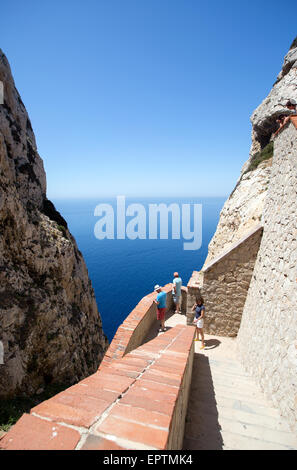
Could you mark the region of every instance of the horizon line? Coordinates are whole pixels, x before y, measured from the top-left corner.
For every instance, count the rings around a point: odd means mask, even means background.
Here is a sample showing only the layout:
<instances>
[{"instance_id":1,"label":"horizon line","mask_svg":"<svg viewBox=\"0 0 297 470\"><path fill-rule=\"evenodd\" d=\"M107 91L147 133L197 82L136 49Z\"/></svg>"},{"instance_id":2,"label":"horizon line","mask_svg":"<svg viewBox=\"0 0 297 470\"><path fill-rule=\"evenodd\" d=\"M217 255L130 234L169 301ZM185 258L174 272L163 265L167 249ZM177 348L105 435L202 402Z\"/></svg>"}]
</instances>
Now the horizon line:
<instances>
[{"instance_id":1,"label":"horizon line","mask_svg":"<svg viewBox=\"0 0 297 470\"><path fill-rule=\"evenodd\" d=\"M151 198L154 199L163 198L178 199L185 198L189 199L194 198L196 199L201 198L228 198L230 195L191 195L193 196L185 195L181 196L167 195L152 195L148 196L136 195L130 195L118 194L116 195L112 195L90 196L47 196L46 195L47 199L58 200L64 199L71 200L81 200L100 199L104 198L105 199L111 199L116 198L120 196L124 196L126 198L138 198L147 199Z\"/></svg>"}]
</instances>

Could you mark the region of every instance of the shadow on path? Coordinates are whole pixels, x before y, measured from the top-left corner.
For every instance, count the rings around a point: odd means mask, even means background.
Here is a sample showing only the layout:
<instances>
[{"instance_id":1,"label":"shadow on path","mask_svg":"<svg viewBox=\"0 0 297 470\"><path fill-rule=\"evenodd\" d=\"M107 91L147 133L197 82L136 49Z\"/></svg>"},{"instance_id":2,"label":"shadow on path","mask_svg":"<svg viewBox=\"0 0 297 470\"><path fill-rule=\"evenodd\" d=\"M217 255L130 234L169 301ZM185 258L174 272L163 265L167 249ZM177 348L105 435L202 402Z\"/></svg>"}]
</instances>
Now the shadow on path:
<instances>
[{"instance_id":1,"label":"shadow on path","mask_svg":"<svg viewBox=\"0 0 297 470\"><path fill-rule=\"evenodd\" d=\"M218 420L218 414L213 383L209 361L208 357L204 356L203 354L195 353L194 357L192 379L186 421L183 448L183 450L223 450L223 441L220 430L221 429ZM218 346L219 341L211 339L206 341L206 347L214 348Z\"/></svg>"},{"instance_id":2,"label":"shadow on path","mask_svg":"<svg viewBox=\"0 0 297 470\"><path fill-rule=\"evenodd\" d=\"M205 348L206 350L213 349L217 347L221 344L221 341L220 341L216 339L205 339Z\"/></svg>"}]
</instances>

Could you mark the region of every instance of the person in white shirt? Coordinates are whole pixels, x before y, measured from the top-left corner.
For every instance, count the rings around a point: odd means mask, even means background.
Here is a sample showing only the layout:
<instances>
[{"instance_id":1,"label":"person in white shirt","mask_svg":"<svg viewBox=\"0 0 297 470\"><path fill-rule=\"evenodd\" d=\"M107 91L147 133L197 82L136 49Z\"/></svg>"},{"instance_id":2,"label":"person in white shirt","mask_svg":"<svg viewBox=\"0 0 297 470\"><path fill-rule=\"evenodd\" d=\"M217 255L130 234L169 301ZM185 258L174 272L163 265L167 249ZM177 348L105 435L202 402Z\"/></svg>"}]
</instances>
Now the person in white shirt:
<instances>
[{"instance_id":1,"label":"person in white shirt","mask_svg":"<svg viewBox=\"0 0 297 470\"><path fill-rule=\"evenodd\" d=\"M172 292L173 300L175 304L175 313L181 313L180 309L181 301L181 292L182 280L179 275L178 272L174 272L173 287Z\"/></svg>"}]
</instances>

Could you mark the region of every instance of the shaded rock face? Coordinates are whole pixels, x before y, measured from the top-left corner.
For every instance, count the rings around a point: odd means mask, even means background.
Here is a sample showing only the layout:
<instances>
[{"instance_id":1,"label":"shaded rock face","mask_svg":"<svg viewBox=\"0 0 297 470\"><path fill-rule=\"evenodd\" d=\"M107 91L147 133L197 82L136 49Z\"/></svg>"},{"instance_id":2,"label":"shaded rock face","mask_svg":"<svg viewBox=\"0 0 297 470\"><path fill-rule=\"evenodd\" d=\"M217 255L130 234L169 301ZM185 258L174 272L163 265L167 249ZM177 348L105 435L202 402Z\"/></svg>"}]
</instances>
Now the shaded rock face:
<instances>
[{"instance_id":1,"label":"shaded rock face","mask_svg":"<svg viewBox=\"0 0 297 470\"><path fill-rule=\"evenodd\" d=\"M261 151L272 139L272 135L278 128L275 118L284 113L289 114L294 113L284 106L289 99L297 99L297 47L292 47L285 57L282 69L271 91L251 116L252 130L252 140L249 159L244 164L235 188L225 203L220 215L219 223L215 234L209 245L208 255L204 265L206 265L213 259L229 248L231 244L239 241L249 229L250 230L260 222L264 208L267 190L270 182L272 159L261 162L253 171L248 171L251 162L257 153Z\"/></svg>"},{"instance_id":2,"label":"shaded rock face","mask_svg":"<svg viewBox=\"0 0 297 470\"><path fill-rule=\"evenodd\" d=\"M293 47L285 56L283 66L271 91L268 95L253 113L251 117L252 126L252 144L250 154L250 160L254 154L261 149L270 141L272 133L276 131L278 127L276 123L276 118L282 113L291 114L295 112L288 109L285 105L289 99L294 99L297 103L297 47Z\"/></svg>"},{"instance_id":3,"label":"shaded rock face","mask_svg":"<svg viewBox=\"0 0 297 470\"><path fill-rule=\"evenodd\" d=\"M38 154L34 135L28 115L15 86L7 59L0 49L0 80L4 85L4 104L0 105L0 339L2 346L3 364L0 363L0 397L22 394L34 394L51 382L73 383L94 372L100 363L108 344L102 329L102 324L84 260L62 216L56 211L54 206L46 197L46 178L41 158Z\"/></svg>"}]
</instances>

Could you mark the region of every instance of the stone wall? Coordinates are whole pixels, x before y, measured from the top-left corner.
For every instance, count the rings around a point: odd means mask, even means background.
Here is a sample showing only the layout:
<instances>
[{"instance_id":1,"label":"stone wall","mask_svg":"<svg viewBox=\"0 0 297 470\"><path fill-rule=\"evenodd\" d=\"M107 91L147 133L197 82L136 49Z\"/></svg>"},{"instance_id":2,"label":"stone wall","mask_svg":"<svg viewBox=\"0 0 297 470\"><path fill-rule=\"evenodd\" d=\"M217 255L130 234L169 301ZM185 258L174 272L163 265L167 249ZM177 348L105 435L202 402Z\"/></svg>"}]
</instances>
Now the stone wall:
<instances>
[{"instance_id":1,"label":"stone wall","mask_svg":"<svg viewBox=\"0 0 297 470\"><path fill-rule=\"evenodd\" d=\"M152 292L141 299L134 309L130 313L119 327L102 361L101 366L103 366L112 361L121 357L141 345L147 335L156 322L157 312L156 304L154 302L158 293ZM167 295L166 303L167 311L172 309L173 305L173 301L171 292L172 286L170 283L161 288Z\"/></svg>"},{"instance_id":2,"label":"stone wall","mask_svg":"<svg viewBox=\"0 0 297 470\"><path fill-rule=\"evenodd\" d=\"M17 450L178 450L182 447L186 415L191 381L194 352L194 328L183 325L177 325L119 359L107 364L94 374L66 390L34 407L29 414L24 414L21 418L0 441L0 449Z\"/></svg>"},{"instance_id":3,"label":"stone wall","mask_svg":"<svg viewBox=\"0 0 297 470\"><path fill-rule=\"evenodd\" d=\"M292 427L296 430L297 412L297 340L296 336L297 326L296 306L297 302L297 222L296 218L297 208L297 132L292 118L289 123L275 138L273 163L270 183L263 215L263 222L264 228L262 240L244 309L238 337L238 347L242 361L248 371L253 374L267 396L280 411L289 421Z\"/></svg>"},{"instance_id":4,"label":"stone wall","mask_svg":"<svg viewBox=\"0 0 297 470\"><path fill-rule=\"evenodd\" d=\"M194 314L191 310L195 302L196 296L203 295L206 310L204 328L205 333L226 336L236 336L240 325L242 313L261 240L262 232L262 226L257 226L237 243L232 245L229 249L203 268L202 272L194 272L188 284L187 313L187 321L189 325L193 322Z\"/></svg>"},{"instance_id":5,"label":"stone wall","mask_svg":"<svg viewBox=\"0 0 297 470\"><path fill-rule=\"evenodd\" d=\"M141 299L134 309L130 313L119 327L103 359L101 366L123 356L139 346L145 341L147 336L150 337L150 331L156 328L159 323L157 320L157 309L154 301L157 295L154 291ZM167 294L166 303L167 312L171 311L175 308L172 295L172 284L170 283L161 288ZM182 313L186 315L187 301L187 288L182 286L181 290L182 294L181 309Z\"/></svg>"}]
</instances>

